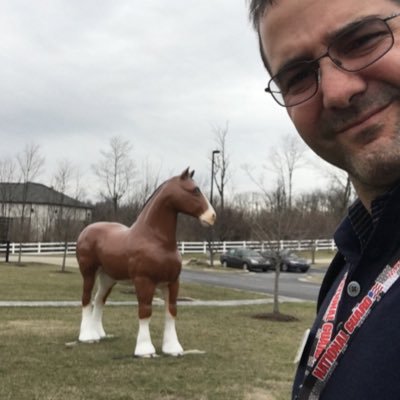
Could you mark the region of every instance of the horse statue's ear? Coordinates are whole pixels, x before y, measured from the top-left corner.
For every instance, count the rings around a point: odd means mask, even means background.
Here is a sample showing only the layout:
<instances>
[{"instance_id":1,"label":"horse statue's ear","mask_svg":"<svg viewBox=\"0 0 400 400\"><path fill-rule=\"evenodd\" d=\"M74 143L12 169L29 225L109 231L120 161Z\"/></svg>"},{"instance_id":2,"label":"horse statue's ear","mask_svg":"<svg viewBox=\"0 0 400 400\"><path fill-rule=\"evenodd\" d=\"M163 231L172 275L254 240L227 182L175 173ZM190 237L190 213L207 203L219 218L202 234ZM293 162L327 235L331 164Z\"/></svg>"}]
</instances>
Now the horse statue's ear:
<instances>
[{"instance_id":1,"label":"horse statue's ear","mask_svg":"<svg viewBox=\"0 0 400 400\"><path fill-rule=\"evenodd\" d=\"M187 179L189 176L189 167L185 169L181 174L180 179Z\"/></svg>"},{"instance_id":2,"label":"horse statue's ear","mask_svg":"<svg viewBox=\"0 0 400 400\"><path fill-rule=\"evenodd\" d=\"M194 170L190 172L190 178L193 178L195 171L196 170Z\"/></svg>"}]
</instances>

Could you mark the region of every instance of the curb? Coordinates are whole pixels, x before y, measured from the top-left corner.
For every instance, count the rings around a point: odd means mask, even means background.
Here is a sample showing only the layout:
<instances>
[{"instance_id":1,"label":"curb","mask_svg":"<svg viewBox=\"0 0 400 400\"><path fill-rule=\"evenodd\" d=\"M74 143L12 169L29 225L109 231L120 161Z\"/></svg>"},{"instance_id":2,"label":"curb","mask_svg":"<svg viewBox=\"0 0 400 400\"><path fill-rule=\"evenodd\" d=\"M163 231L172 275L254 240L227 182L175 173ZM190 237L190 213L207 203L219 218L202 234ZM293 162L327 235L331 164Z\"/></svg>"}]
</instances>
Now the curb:
<instances>
[{"instance_id":1,"label":"curb","mask_svg":"<svg viewBox=\"0 0 400 400\"><path fill-rule=\"evenodd\" d=\"M239 300L226 300L222 301L214 300L208 300L178 301L178 306L211 306L226 307L250 305L267 304L273 303L273 298L269 299ZM81 301L0 301L0 308L11 307L9 308L18 307L59 307L57 308L66 307L81 307ZM106 306L136 306L138 301L111 301L106 303ZM305 301L300 299L285 297L279 297L279 303L291 302L300 303ZM153 306L164 306L164 300L153 301Z\"/></svg>"}]
</instances>

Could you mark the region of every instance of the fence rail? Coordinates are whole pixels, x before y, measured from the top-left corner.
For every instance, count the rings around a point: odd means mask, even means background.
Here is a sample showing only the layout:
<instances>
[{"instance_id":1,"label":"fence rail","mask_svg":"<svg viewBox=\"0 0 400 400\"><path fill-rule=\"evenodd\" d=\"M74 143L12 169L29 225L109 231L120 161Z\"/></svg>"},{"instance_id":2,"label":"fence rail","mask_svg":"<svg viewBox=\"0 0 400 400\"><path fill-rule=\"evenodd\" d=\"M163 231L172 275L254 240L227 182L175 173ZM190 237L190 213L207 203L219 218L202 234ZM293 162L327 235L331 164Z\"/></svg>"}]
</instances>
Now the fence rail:
<instances>
[{"instance_id":1,"label":"fence rail","mask_svg":"<svg viewBox=\"0 0 400 400\"><path fill-rule=\"evenodd\" d=\"M213 242L213 248L215 252L222 253L232 248L245 247L257 250L280 249L289 249L299 251L309 250L320 251L327 250L334 251L336 248L334 241L330 239L319 239L317 240L294 240L272 241L235 241ZM10 248L10 254L18 254L20 247L23 254L58 254L62 253L66 250L68 254L73 254L76 249L76 242L70 242L66 243L60 242L49 242L17 243L13 242L9 244ZM206 254L209 250L209 242L191 242L183 241L178 243L179 250L182 254L195 253L201 253ZM0 243L0 253L5 253L7 248L7 243Z\"/></svg>"}]
</instances>

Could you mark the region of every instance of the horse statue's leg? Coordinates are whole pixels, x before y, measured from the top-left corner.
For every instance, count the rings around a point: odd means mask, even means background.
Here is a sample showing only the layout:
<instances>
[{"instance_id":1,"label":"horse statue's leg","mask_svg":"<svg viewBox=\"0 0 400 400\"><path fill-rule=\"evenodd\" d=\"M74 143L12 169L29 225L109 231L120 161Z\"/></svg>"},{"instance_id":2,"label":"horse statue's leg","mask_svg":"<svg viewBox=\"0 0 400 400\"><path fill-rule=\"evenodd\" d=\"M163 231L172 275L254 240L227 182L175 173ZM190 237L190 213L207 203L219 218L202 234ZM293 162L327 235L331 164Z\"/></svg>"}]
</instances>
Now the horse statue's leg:
<instances>
[{"instance_id":1,"label":"horse statue's leg","mask_svg":"<svg viewBox=\"0 0 400 400\"><path fill-rule=\"evenodd\" d=\"M179 281L176 281L163 288L164 297L165 301L165 324L162 349L163 353L171 355L176 356L183 354L183 349L178 339L175 326L175 320L177 313L177 301L179 286Z\"/></svg>"},{"instance_id":2,"label":"horse statue's leg","mask_svg":"<svg viewBox=\"0 0 400 400\"><path fill-rule=\"evenodd\" d=\"M95 296L93 312L92 316L93 320L93 328L100 338L104 338L107 336L104 330L102 322L103 309L107 298L116 282L115 280L110 277L101 270L98 275L99 280L99 284L97 292Z\"/></svg>"},{"instance_id":3,"label":"horse statue's leg","mask_svg":"<svg viewBox=\"0 0 400 400\"><path fill-rule=\"evenodd\" d=\"M80 267L83 279L82 307L82 317L79 336L79 341L85 342L89 342L98 341L100 337L95 330L93 326L92 307L91 300L91 296L93 288L95 283L96 277L96 268L85 268L80 265Z\"/></svg>"},{"instance_id":4,"label":"horse statue's leg","mask_svg":"<svg viewBox=\"0 0 400 400\"><path fill-rule=\"evenodd\" d=\"M106 336L102 323L102 317L104 305L108 296L110 293L112 288L116 282L103 272L101 270L98 275L99 277L99 283L97 292L94 301L94 307L92 307L91 300L91 295L96 278L96 272L87 273L83 274L84 285L82 300L82 319L79 337L79 341L86 342L91 342L98 341Z\"/></svg>"},{"instance_id":5,"label":"horse statue's leg","mask_svg":"<svg viewBox=\"0 0 400 400\"><path fill-rule=\"evenodd\" d=\"M138 303L139 327L134 355L138 357L153 357L156 353L154 345L152 343L149 327L152 313L152 302L155 291L155 284L150 280L146 278L136 278L134 281Z\"/></svg>"}]
</instances>

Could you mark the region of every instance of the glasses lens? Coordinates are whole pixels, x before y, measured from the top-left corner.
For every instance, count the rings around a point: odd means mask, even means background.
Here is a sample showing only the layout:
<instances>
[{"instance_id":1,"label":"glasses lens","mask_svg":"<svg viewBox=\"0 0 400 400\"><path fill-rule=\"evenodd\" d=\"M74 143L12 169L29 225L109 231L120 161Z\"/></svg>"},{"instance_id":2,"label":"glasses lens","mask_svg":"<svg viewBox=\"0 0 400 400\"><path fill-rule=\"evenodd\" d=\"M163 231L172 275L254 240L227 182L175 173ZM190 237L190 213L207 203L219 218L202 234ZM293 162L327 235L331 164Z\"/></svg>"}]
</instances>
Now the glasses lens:
<instances>
[{"instance_id":1,"label":"glasses lens","mask_svg":"<svg viewBox=\"0 0 400 400\"><path fill-rule=\"evenodd\" d=\"M333 61L343 69L352 72L358 71L370 65L376 61L389 51L393 44L394 39L391 31L386 22L380 19L373 19L364 21L353 28L343 33L333 42L329 48L329 55Z\"/></svg>"},{"instance_id":2,"label":"glasses lens","mask_svg":"<svg viewBox=\"0 0 400 400\"><path fill-rule=\"evenodd\" d=\"M278 103L287 107L293 106L305 101L314 95L317 89L318 83L317 68L315 63L305 62L301 62L283 70L271 79L269 86L270 92Z\"/></svg>"}]
</instances>

